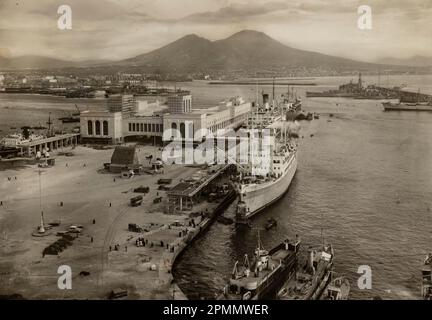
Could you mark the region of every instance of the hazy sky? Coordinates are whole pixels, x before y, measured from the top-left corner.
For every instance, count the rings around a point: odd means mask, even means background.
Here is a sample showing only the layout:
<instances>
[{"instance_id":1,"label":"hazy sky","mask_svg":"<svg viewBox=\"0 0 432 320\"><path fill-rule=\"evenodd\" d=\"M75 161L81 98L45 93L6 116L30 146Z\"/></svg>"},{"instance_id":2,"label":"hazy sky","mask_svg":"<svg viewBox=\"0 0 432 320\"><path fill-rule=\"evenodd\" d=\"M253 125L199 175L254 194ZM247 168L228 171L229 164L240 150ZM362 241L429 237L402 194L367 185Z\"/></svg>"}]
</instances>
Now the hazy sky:
<instances>
[{"instance_id":1,"label":"hazy sky","mask_svg":"<svg viewBox=\"0 0 432 320\"><path fill-rule=\"evenodd\" d=\"M63 59L122 59L150 51L190 33L214 40L222 39L242 29L252 29L264 32L279 41L292 47L368 61L383 57L394 57L403 58L415 55L432 56L432 0L372 0L368 1L344 0L163 0L0 0L0 54L20 55L33 54L50 56ZM357 26L357 7L364 4L372 7L373 21L372 30L360 30ZM57 29L58 7L63 4L70 5L72 9L73 29L64 31Z\"/></svg>"}]
</instances>

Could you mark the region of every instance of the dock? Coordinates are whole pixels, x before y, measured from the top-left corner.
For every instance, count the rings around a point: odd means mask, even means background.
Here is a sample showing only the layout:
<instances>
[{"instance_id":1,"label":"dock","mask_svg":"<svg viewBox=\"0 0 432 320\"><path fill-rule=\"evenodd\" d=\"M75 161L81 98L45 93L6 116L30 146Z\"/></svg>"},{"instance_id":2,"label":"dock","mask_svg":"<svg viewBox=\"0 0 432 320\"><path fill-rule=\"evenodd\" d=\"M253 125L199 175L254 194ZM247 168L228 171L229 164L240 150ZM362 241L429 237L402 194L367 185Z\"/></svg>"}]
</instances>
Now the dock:
<instances>
[{"instance_id":1,"label":"dock","mask_svg":"<svg viewBox=\"0 0 432 320\"><path fill-rule=\"evenodd\" d=\"M23 143L18 146L21 150L22 154L30 157L30 156L34 155L38 152L42 152L45 148L45 150L50 150L50 151L67 147L72 146L77 146L79 141L80 133L69 133L65 134L57 135L54 136Z\"/></svg>"},{"instance_id":2,"label":"dock","mask_svg":"<svg viewBox=\"0 0 432 320\"><path fill-rule=\"evenodd\" d=\"M209 186L212 182L223 174L230 168L236 165L228 163L215 171L215 172L199 181L193 182L181 182L170 190L167 193L170 203L175 206L174 210L183 211L185 205L193 205L195 199L205 187Z\"/></svg>"},{"instance_id":3,"label":"dock","mask_svg":"<svg viewBox=\"0 0 432 320\"><path fill-rule=\"evenodd\" d=\"M113 149L99 150L78 145L73 152L74 156L52 153L56 158L56 165L42 171L41 180L43 189L41 201L46 222L61 220L61 225L54 226L46 237L36 238L31 235L40 221L39 209L40 201L36 191L39 179L37 164L30 164L23 170L8 169L0 173L0 189L11 196L3 198L0 213L11 227L4 236L0 249L12 257L12 264L0 265L0 270L4 275L4 285L0 287L0 294L19 294L28 299L106 299L111 291L119 287L128 291L127 299L187 299L176 283L172 271L182 253L191 245L194 240L205 233L218 215L236 198L229 192L208 203L204 193L213 192L214 184L220 184L220 179L226 179L224 172L231 166L221 165L207 168L179 165L167 166L163 175L142 173L127 179L122 179L118 173L102 172L104 163L112 156ZM184 182L192 183L196 187L185 189L185 196L192 196L193 208L185 205L182 211L168 212L165 208L170 205L168 191L160 190L158 182L162 178L172 180L173 187ZM42 255L43 250L58 239L57 233L63 232L73 225L82 225L82 231L69 247L56 255ZM73 290L60 291L57 286L57 269L59 265L69 265L73 273ZM52 148L70 145L74 138L70 135L36 141L31 147L49 147L49 143L53 143ZM141 206L130 207L130 199L138 195L133 190L142 185L150 188L149 192L145 194ZM140 145L138 155L143 164L148 154L159 156L157 147ZM129 229L129 224L140 226L139 232ZM162 198L161 202L153 202L157 198ZM89 275L80 277L81 272ZM65 141L60 138L70 139Z\"/></svg>"}]
</instances>

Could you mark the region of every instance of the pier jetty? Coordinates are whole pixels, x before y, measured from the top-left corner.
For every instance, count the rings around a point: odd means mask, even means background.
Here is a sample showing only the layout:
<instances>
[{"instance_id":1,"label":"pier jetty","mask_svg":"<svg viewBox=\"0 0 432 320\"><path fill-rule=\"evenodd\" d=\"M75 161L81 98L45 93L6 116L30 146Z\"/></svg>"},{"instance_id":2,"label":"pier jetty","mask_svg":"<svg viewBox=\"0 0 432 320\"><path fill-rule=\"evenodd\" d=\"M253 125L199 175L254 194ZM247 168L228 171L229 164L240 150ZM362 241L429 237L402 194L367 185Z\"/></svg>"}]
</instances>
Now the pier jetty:
<instances>
[{"instance_id":1,"label":"pier jetty","mask_svg":"<svg viewBox=\"0 0 432 320\"><path fill-rule=\"evenodd\" d=\"M224 187L227 175L222 173L230 168L223 165L208 167L177 165L165 166L164 173L147 173L148 156L161 157L159 147L138 145L136 149L139 160L145 170L125 179L120 173L113 173L103 167L112 156L114 148L95 149L79 145L66 155L54 148L50 155L56 158L56 165L41 171L41 195L35 187L39 182L39 169L36 164L27 165L18 171L12 168L0 172L0 193L9 195L3 198L0 213L4 223L11 227L2 235L0 250L4 256L10 257L9 261L0 263L0 271L3 275L0 293L4 295L18 294L28 299L107 299L111 292L127 292L125 299L187 299L176 284L172 274L173 267L183 251L191 245L196 238L204 233L224 207L234 200L232 193ZM169 190L178 190L177 186L186 182L190 186L186 189L192 192L192 198L184 201L183 210L173 207L175 194L168 196ZM63 265L71 266L73 290L59 290L57 283L59 276L57 269ZM66 234L73 232L74 239L67 248L55 253L43 254L46 249ZM40 223L40 202L45 222L51 232L48 236L39 238L32 237L32 233ZM141 205L132 207L129 200L141 194L143 198ZM161 188L159 182L162 178L172 183ZM148 192L143 194L137 193L141 186L150 188ZM210 203L206 202L208 198L212 199Z\"/></svg>"},{"instance_id":2,"label":"pier jetty","mask_svg":"<svg viewBox=\"0 0 432 320\"><path fill-rule=\"evenodd\" d=\"M39 139L27 142L20 144L21 151L23 155L30 156L34 155L38 152L42 152L43 149L52 151L66 147L75 146L78 144L80 135L79 133L67 133L65 134L55 135L47 138Z\"/></svg>"}]
</instances>

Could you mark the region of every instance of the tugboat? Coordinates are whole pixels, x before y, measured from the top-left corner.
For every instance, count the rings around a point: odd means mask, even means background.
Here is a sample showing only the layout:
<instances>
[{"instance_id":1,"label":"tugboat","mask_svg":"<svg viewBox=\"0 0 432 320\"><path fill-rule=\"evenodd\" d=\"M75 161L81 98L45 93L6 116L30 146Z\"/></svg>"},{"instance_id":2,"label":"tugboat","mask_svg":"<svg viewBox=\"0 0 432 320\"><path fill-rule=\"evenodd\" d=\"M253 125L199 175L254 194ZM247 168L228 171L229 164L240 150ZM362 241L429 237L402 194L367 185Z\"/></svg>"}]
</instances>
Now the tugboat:
<instances>
[{"instance_id":1,"label":"tugboat","mask_svg":"<svg viewBox=\"0 0 432 320\"><path fill-rule=\"evenodd\" d=\"M424 261L424 264L422 270L422 296L424 300L432 300L432 253L429 253L426 257Z\"/></svg>"},{"instance_id":2,"label":"tugboat","mask_svg":"<svg viewBox=\"0 0 432 320\"><path fill-rule=\"evenodd\" d=\"M300 246L300 242L297 237L295 241L286 240L281 243L269 251L265 250L262 246L258 236L258 246L251 264L246 253L244 259L244 266L238 267L238 260L234 266L231 279L225 288L223 293L220 299L237 300L246 300L273 299L283 283L294 275L297 265L297 257Z\"/></svg>"},{"instance_id":3,"label":"tugboat","mask_svg":"<svg viewBox=\"0 0 432 320\"><path fill-rule=\"evenodd\" d=\"M272 229L272 228L277 226L277 220L273 218L269 218L267 221L266 228L265 226L266 230L268 230Z\"/></svg>"},{"instance_id":4,"label":"tugboat","mask_svg":"<svg viewBox=\"0 0 432 320\"><path fill-rule=\"evenodd\" d=\"M348 300L348 298L350 290L350 284L348 279L344 277L337 277L330 283L324 292L322 297L320 298L323 300Z\"/></svg>"},{"instance_id":5,"label":"tugboat","mask_svg":"<svg viewBox=\"0 0 432 320\"><path fill-rule=\"evenodd\" d=\"M81 112L77 105L75 103L75 107L77 110L77 112L73 113L70 115L63 117L62 117L58 119L62 121L62 123L71 123L80 122L80 112Z\"/></svg>"},{"instance_id":6,"label":"tugboat","mask_svg":"<svg viewBox=\"0 0 432 320\"><path fill-rule=\"evenodd\" d=\"M331 245L323 245L321 249L317 252L310 248L308 251L308 257L307 262L304 256L301 262L299 262L295 277L289 280L278 293L278 299L283 300L318 300L331 279L331 270L333 265L334 253L333 249Z\"/></svg>"}]
</instances>

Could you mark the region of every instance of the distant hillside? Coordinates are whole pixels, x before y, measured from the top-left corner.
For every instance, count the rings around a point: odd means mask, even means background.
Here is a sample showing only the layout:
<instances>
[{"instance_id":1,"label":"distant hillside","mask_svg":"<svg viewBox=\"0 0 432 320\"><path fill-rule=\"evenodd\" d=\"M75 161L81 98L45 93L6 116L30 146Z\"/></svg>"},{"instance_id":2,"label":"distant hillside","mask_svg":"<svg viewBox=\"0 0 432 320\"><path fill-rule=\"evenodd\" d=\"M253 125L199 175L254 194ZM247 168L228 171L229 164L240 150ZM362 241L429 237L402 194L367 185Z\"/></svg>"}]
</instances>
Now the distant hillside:
<instances>
[{"instance_id":1,"label":"distant hillside","mask_svg":"<svg viewBox=\"0 0 432 320\"><path fill-rule=\"evenodd\" d=\"M358 70L367 69L377 69L376 64L361 62L293 48L284 45L261 32L244 30L222 40L212 41L193 35L188 35L157 50L115 63L119 65L129 65L155 67L165 70L188 72L195 72L213 70L236 70L269 69L304 67L309 68L352 69Z\"/></svg>"},{"instance_id":2,"label":"distant hillside","mask_svg":"<svg viewBox=\"0 0 432 320\"><path fill-rule=\"evenodd\" d=\"M125 69L132 71L137 67L144 71L174 74L180 74L212 72L237 72L253 74L253 72L288 73L293 70L297 70L301 73L305 70L312 70L312 74L322 69L338 72L343 71L375 71L384 67L397 71L419 70L418 64L412 64L407 62L393 61L389 59L381 61L384 65L369 63L297 49L287 46L273 39L264 33L250 30L243 30L223 40L211 41L193 34L181 38L156 50L127 59L119 61L114 61L91 60L78 62L38 56L25 56L9 58L0 57L0 68L20 69L29 68L47 69L73 67L98 67L104 70L116 70ZM410 65L415 67L406 67Z\"/></svg>"},{"instance_id":3,"label":"distant hillside","mask_svg":"<svg viewBox=\"0 0 432 320\"><path fill-rule=\"evenodd\" d=\"M92 60L76 62L77 61L69 61L47 57L39 56L35 56L27 55L29 56L9 57L4 57L0 56L0 68L5 69L50 69L70 67L81 67L88 66L99 65L111 62L107 60Z\"/></svg>"},{"instance_id":4,"label":"distant hillside","mask_svg":"<svg viewBox=\"0 0 432 320\"><path fill-rule=\"evenodd\" d=\"M427 66L428 67L432 66L432 57L418 56L414 56L409 58L404 59L390 58L385 58L377 60L377 63L408 66L423 67Z\"/></svg>"}]
</instances>

